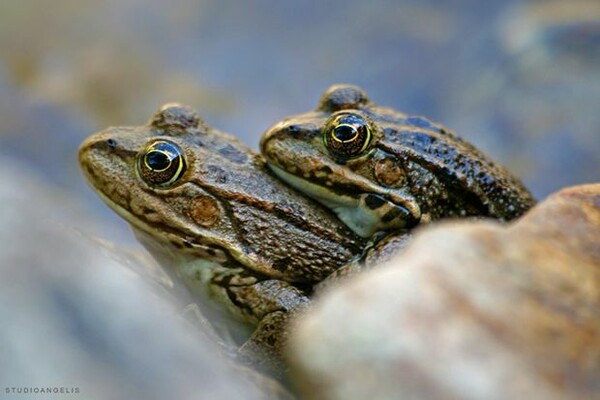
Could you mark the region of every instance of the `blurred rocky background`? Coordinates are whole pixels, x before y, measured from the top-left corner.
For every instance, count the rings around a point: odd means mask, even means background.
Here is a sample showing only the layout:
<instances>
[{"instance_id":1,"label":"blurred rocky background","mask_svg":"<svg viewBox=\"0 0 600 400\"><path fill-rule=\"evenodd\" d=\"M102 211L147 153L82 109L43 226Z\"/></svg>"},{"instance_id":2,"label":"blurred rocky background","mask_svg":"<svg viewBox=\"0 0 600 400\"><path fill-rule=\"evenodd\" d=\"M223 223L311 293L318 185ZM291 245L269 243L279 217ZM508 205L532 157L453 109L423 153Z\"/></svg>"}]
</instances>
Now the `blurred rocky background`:
<instances>
[{"instance_id":1,"label":"blurred rocky background","mask_svg":"<svg viewBox=\"0 0 600 400\"><path fill-rule=\"evenodd\" d=\"M595 0L468 1L400 0L304 2L181 0L167 2L125 1L11 0L0 3L0 152L18 157L63 191L82 200L96 212L109 214L85 186L76 164L76 148L86 135L109 125L141 124L166 101L182 101L196 107L210 125L238 135L255 148L263 131L284 116L314 108L322 91L333 82L350 82L363 87L374 101L413 114L425 115L452 128L516 171L539 198L567 185L598 180L600 167L600 3Z\"/></svg>"},{"instance_id":2,"label":"blurred rocky background","mask_svg":"<svg viewBox=\"0 0 600 400\"><path fill-rule=\"evenodd\" d=\"M112 382L111 362L131 367L144 355L158 362L177 360L186 368L198 369L193 360L204 354L202 342L192 349L186 330L163 331L161 310L127 320L121 331L114 331L103 318L124 305L101 297L107 290L116 300L129 291L120 274L138 271L127 256L116 264L90 262L84 254L93 249L85 235L108 239L125 247L106 251L121 255L137 247L127 225L103 205L86 185L77 165L77 148L86 135L110 125L136 125L145 122L162 103L179 100L195 107L210 125L235 134L256 148L261 132L283 116L314 108L322 91L333 82L349 82L363 87L374 101L413 114L425 115L450 127L519 174L539 199L565 186L600 180L600 3L596 0L446 0L398 0L303 2L184 0L149 2L138 0L77 1L59 0L10 0L0 2L0 159L2 163L0 207L0 281L3 287L0 340L0 390L13 384L86 384L83 377L55 366L53 359L73 347L70 360L91 374L103 375L101 382ZM166 382L190 389L188 375L180 379L151 370L136 371L129 370L121 397L145 382ZM175 336L184 344L166 348L154 337L139 343L119 359L128 345L114 340L127 332L133 347L140 331L160 332L166 342ZM238 389L255 397L246 387L219 390L218 379L202 381L214 384L216 398L240 398ZM131 309L138 310L148 294L136 286ZM32 360L40 366L31 377L46 378L52 382L24 378ZM30 343L51 343L55 353L46 353ZM148 390L139 396L164 398L164 392ZM114 272L97 277L99 264ZM114 343L113 354L95 342ZM205 365L220 365L208 352ZM92 363L100 353L106 369ZM89 303L78 308L78 295ZM73 319L72 326L56 321ZM63 382L61 373L74 379Z\"/></svg>"}]
</instances>

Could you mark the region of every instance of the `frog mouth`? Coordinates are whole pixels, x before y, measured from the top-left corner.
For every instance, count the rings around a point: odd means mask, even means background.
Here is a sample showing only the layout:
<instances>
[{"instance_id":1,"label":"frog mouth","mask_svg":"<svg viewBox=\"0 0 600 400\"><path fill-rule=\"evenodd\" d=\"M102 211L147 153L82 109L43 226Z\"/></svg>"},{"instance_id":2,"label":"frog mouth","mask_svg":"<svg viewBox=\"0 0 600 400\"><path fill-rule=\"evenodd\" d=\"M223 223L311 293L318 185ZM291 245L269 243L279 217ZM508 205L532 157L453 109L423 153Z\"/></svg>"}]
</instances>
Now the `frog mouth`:
<instances>
[{"instance_id":1,"label":"frog mouth","mask_svg":"<svg viewBox=\"0 0 600 400\"><path fill-rule=\"evenodd\" d=\"M315 183L288 172L279 167L269 164L269 168L280 178L295 188L329 208L351 229L361 237L370 237L377 232L400 229L409 229L418 223L421 215L420 208L414 199L409 199L392 191L383 191L367 181L367 190L336 190L329 186Z\"/></svg>"}]
</instances>

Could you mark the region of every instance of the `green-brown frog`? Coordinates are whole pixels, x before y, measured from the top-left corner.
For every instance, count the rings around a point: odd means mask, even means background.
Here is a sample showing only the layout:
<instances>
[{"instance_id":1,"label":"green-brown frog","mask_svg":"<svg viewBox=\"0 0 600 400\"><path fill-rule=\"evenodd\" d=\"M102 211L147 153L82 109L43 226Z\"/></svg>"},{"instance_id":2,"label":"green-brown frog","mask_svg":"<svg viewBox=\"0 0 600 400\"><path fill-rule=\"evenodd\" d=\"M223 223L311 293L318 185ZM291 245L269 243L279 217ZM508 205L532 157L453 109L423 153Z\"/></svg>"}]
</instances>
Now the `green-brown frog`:
<instances>
[{"instance_id":1,"label":"green-brown frog","mask_svg":"<svg viewBox=\"0 0 600 400\"><path fill-rule=\"evenodd\" d=\"M270 128L261 139L261 150L273 171L286 182L330 208L361 237L370 237L377 233L381 236L388 232L403 232L419 223L447 217L483 216L506 220L518 217L535 204L532 196L519 180L503 167L493 162L479 150L441 125L420 117L406 115L395 110L373 104L362 89L351 85L333 85L323 95L316 110L287 118Z\"/></svg>"},{"instance_id":2,"label":"green-brown frog","mask_svg":"<svg viewBox=\"0 0 600 400\"><path fill-rule=\"evenodd\" d=\"M93 135L82 144L79 153L80 164L89 182L105 203L130 223L137 237L163 265L201 299L200 304L212 304L206 298L217 298L219 306L204 310L213 321L227 321L230 314L244 325L250 324L256 327L251 337L242 348L247 353L261 352L272 358L277 358L285 334L282 328L290 314L307 306L311 286L328 275L360 253L365 243L324 207L292 190L271 174L262 158L233 137L209 128L192 108L178 104L168 104L159 110L147 125L136 127L114 127Z\"/></svg>"}]
</instances>

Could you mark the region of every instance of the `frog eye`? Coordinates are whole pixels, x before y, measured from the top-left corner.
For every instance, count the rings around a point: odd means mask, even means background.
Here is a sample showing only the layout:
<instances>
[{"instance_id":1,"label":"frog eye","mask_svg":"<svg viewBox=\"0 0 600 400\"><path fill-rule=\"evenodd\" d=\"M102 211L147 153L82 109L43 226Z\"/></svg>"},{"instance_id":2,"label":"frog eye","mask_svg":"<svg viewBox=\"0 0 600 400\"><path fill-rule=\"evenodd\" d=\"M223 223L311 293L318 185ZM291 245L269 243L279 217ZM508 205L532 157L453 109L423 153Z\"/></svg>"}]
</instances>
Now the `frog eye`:
<instances>
[{"instance_id":1,"label":"frog eye","mask_svg":"<svg viewBox=\"0 0 600 400\"><path fill-rule=\"evenodd\" d=\"M351 158L361 155L367 148L371 141L372 133L368 123L363 117L353 113L342 113L334 116L326 125L324 132L324 142L326 147L331 154L337 157L344 158Z\"/></svg>"},{"instance_id":2,"label":"frog eye","mask_svg":"<svg viewBox=\"0 0 600 400\"><path fill-rule=\"evenodd\" d=\"M164 188L172 185L184 174L186 167L185 157L180 147L174 143L164 140L158 140L149 144L138 156L137 166L139 174L144 181L150 185Z\"/></svg>"}]
</instances>

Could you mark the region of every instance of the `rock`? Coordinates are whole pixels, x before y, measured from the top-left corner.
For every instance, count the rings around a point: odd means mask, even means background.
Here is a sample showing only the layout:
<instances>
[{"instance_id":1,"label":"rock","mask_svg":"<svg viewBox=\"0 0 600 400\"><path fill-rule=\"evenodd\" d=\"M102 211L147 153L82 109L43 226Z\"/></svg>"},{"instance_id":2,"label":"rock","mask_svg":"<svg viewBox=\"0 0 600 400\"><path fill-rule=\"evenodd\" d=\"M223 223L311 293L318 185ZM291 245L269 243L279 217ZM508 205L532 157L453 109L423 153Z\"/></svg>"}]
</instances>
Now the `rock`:
<instances>
[{"instance_id":1,"label":"rock","mask_svg":"<svg viewBox=\"0 0 600 400\"><path fill-rule=\"evenodd\" d=\"M0 386L6 398L164 399L168 398L241 399L288 398L287 393L275 382L235 364L220 351L208 326L200 320L186 318L186 299L149 257L100 240L90 235L94 224L77 204L27 170L15 159L1 158L0 185L0 321Z\"/></svg>"},{"instance_id":2,"label":"rock","mask_svg":"<svg viewBox=\"0 0 600 400\"><path fill-rule=\"evenodd\" d=\"M416 233L414 240L399 256L383 266L352 278L317 299L311 312L298 321L290 346L289 358L295 379L305 398L316 399L564 399L600 399L600 184L568 188L548 198L517 222L507 226L492 221L450 222L424 228Z\"/></svg>"}]
</instances>

